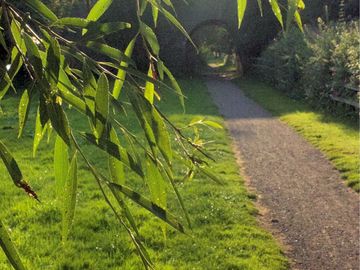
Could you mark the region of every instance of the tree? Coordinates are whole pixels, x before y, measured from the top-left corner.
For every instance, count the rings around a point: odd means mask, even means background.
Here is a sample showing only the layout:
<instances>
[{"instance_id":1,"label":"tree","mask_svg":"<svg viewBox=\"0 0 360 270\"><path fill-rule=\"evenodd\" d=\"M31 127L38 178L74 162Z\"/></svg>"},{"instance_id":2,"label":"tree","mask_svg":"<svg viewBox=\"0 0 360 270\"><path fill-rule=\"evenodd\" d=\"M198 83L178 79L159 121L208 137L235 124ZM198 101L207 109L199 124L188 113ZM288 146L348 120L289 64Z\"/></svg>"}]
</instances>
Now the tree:
<instances>
[{"instance_id":1,"label":"tree","mask_svg":"<svg viewBox=\"0 0 360 270\"><path fill-rule=\"evenodd\" d=\"M177 218L166 210L166 185L169 184L174 190L185 217L190 225L185 206L174 182L173 162L181 163L187 170L185 177L191 177L195 172L200 172L217 182L222 182L206 168L206 159L211 158L200 145L185 136L179 128L175 127L157 107L153 100L157 98L159 87L175 92L179 96L179 101L184 107L184 97L178 83L159 55L160 47L153 29L144 21L142 16L147 8L151 10L155 26L160 13L191 41L183 26L169 10L173 8L171 0L135 0L137 26L122 21L110 22L101 22L100 18L112 4L112 0L98 0L90 9L86 18L74 17L58 18L41 0L26 0L19 2L0 0L0 44L2 53L0 67L0 100L11 89L15 89L13 82L17 74L30 77L21 98L19 108L19 137L21 137L23 129L26 124L30 106L37 106L36 126L33 149L34 155L45 133L54 130L56 135L54 150L55 178L66 195L63 201L63 221L62 238L66 241L72 223L76 201L77 177L77 158L78 154L85 162L110 208L133 242L146 269L152 268L151 260L144 247L132 216L126 204L129 199L146 209L180 232L184 232L184 227ZM0 155L15 185L35 199L40 200L37 193L30 187L18 164L5 144L0 139ZM124 103L119 97L122 92L126 95L143 130L147 144L144 144L120 123L116 116L124 110ZM95 147L107 153L109 161L108 175L101 174L98 167L91 163L77 141L84 140ZM4 225L0 222L0 245L15 269L25 269L17 252L8 235ZM135 34L124 51L106 44L105 36L123 31L132 27L136 29ZM146 182L150 192L151 200L124 184L124 166ZM148 71L144 73L138 70L132 58L135 42L142 42L148 61ZM78 110L89 123L89 129L77 132L73 130L67 116L70 110ZM301 26L298 9L303 7L302 0L289 0L290 21L293 15ZM272 9L282 26L282 13L276 0L270 0ZM238 0L239 28L246 8L246 0ZM189 125L207 125L218 128L218 124L208 121L198 121ZM131 145L141 145L142 159ZM170 134L176 137L176 150L170 142ZM120 144L119 135L126 139L127 145ZM91 56L96 51L96 58ZM71 109L64 108L71 105Z\"/></svg>"}]
</instances>

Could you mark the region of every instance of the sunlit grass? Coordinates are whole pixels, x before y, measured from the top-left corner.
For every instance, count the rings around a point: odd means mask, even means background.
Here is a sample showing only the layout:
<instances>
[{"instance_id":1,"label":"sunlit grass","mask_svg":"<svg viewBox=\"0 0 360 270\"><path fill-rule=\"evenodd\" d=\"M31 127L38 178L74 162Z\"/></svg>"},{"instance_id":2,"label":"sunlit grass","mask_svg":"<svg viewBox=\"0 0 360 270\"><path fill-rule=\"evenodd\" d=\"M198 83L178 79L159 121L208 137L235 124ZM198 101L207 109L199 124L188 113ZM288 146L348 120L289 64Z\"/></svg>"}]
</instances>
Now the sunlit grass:
<instances>
[{"instance_id":1,"label":"sunlit grass","mask_svg":"<svg viewBox=\"0 0 360 270\"><path fill-rule=\"evenodd\" d=\"M301 101L291 99L275 89L258 82L251 80L241 80L238 84L246 94L272 113L291 126L302 135L310 142L322 151L332 163L340 172L343 178L350 187L359 192L360 191L359 166L360 162L359 151L360 147L358 123L353 120L332 116L329 113L317 111Z\"/></svg>"},{"instance_id":2,"label":"sunlit grass","mask_svg":"<svg viewBox=\"0 0 360 270\"><path fill-rule=\"evenodd\" d=\"M0 165L1 184L0 193L0 216L10 229L10 233L26 265L31 269L131 269L138 270L143 268L131 242L121 226L117 223L102 197L94 180L84 164L80 161L78 199L74 225L68 242L63 247L60 234L61 216L58 204L55 200L55 187L52 169L52 147L55 140L51 139L48 146L44 141L40 147L36 158L32 157L32 139L34 120L34 109L30 115L30 120L21 140L16 140L17 126L16 98L8 98L1 104L4 114L0 119L0 136L13 152L28 180L37 192L42 203L40 204L29 198L20 190L13 185L3 165ZM158 269L187 270L191 269L218 270L235 269L274 270L287 269L288 264L280 249L270 234L259 228L255 219L256 211L251 200L252 196L246 192L242 178L239 174L226 132L222 130L214 132L207 129L202 129L203 139L216 142L209 144L209 151L216 158L216 162L211 164L212 168L227 185L220 186L199 175L189 182L185 183L178 182L192 221L193 231L189 230L187 235L176 232L169 228L165 240L160 227L161 222L144 210L132 205L131 206L145 243ZM179 125L187 124L195 116L205 116L214 121L223 122L200 80L182 81L187 97L187 114L183 114L175 96L164 93L162 109ZM107 163L106 156L98 150L83 142L82 145L96 165L105 167ZM71 123L75 130L83 129L87 125L86 121L82 121L78 114L71 112ZM126 184L142 189L144 183L130 176ZM0 269L11 269L4 255L0 251ZM176 213L180 212L174 198L169 196L169 208ZM125 122L137 132L135 119L130 115Z\"/></svg>"}]
</instances>

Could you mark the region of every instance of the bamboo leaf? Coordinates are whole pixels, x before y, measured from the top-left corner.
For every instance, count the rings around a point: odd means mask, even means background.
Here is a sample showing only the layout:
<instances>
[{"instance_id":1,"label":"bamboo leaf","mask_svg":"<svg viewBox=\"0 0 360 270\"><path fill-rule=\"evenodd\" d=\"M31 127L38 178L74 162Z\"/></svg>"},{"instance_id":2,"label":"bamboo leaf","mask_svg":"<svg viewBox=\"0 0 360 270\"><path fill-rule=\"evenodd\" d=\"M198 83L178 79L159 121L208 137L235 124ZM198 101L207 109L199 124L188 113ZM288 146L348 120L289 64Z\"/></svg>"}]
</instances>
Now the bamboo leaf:
<instances>
[{"instance_id":1,"label":"bamboo leaf","mask_svg":"<svg viewBox=\"0 0 360 270\"><path fill-rule=\"evenodd\" d=\"M68 120L66 115L61 106L59 98L53 97L46 105L47 113L48 113L52 126L60 137L62 138L67 145L70 145L70 129Z\"/></svg>"},{"instance_id":2,"label":"bamboo leaf","mask_svg":"<svg viewBox=\"0 0 360 270\"><path fill-rule=\"evenodd\" d=\"M97 21L106 11L110 6L112 4L112 0L98 0L94 5L90 11L86 19L90 21ZM86 29L83 29L82 34L84 35L87 31Z\"/></svg>"},{"instance_id":3,"label":"bamboo leaf","mask_svg":"<svg viewBox=\"0 0 360 270\"><path fill-rule=\"evenodd\" d=\"M142 177L144 176L141 166L140 166L126 149L104 138L102 138L98 140L97 139L94 135L87 133L82 133L81 135L89 142L114 157L137 174Z\"/></svg>"},{"instance_id":4,"label":"bamboo leaf","mask_svg":"<svg viewBox=\"0 0 360 270\"><path fill-rule=\"evenodd\" d=\"M6 256L15 270L24 270L26 269L22 262L15 246L11 240L6 228L5 227L1 220L0 221L0 245L2 248Z\"/></svg>"},{"instance_id":5,"label":"bamboo leaf","mask_svg":"<svg viewBox=\"0 0 360 270\"><path fill-rule=\"evenodd\" d=\"M103 72L99 77L95 100L95 110L96 124L95 122L96 135L98 139L102 136L105 127L107 122L109 111L109 84L106 76Z\"/></svg>"},{"instance_id":6,"label":"bamboo leaf","mask_svg":"<svg viewBox=\"0 0 360 270\"><path fill-rule=\"evenodd\" d=\"M155 29L157 27L157 23L158 19L159 9L155 6L152 5L152 15Z\"/></svg>"},{"instance_id":7,"label":"bamboo leaf","mask_svg":"<svg viewBox=\"0 0 360 270\"><path fill-rule=\"evenodd\" d=\"M108 159L109 164L109 168L110 174L112 181L113 182L120 184L125 184L125 175L123 163L122 163L116 158L110 155L109 156L109 161ZM120 142L114 129L115 128L111 128L110 133L110 141L115 144L120 146Z\"/></svg>"},{"instance_id":8,"label":"bamboo leaf","mask_svg":"<svg viewBox=\"0 0 360 270\"><path fill-rule=\"evenodd\" d=\"M100 53L113 59L117 61L121 61L126 62L129 64L134 64L134 62L122 52L119 50L110 46L105 44L92 41L90 41L86 43L86 46L90 49L98 53Z\"/></svg>"},{"instance_id":9,"label":"bamboo leaf","mask_svg":"<svg viewBox=\"0 0 360 270\"><path fill-rule=\"evenodd\" d=\"M62 240L65 241L67 240L71 227L74 218L76 202L77 188L77 163L76 152L75 152L71 161L66 180L64 188L64 195L63 210L62 215L63 213L62 226Z\"/></svg>"},{"instance_id":10,"label":"bamboo leaf","mask_svg":"<svg viewBox=\"0 0 360 270\"><path fill-rule=\"evenodd\" d=\"M197 47L185 29L179 21L169 12L165 9L161 7L158 6L159 10L173 25L179 29L182 34L186 37L195 48L197 48ZM151 0L153 4L153 2L156 0Z\"/></svg>"},{"instance_id":11,"label":"bamboo leaf","mask_svg":"<svg viewBox=\"0 0 360 270\"><path fill-rule=\"evenodd\" d=\"M263 11L262 4L262 0L257 0L258 5L260 12L262 18L263 16Z\"/></svg>"},{"instance_id":12,"label":"bamboo leaf","mask_svg":"<svg viewBox=\"0 0 360 270\"><path fill-rule=\"evenodd\" d=\"M283 22L282 14L277 0L269 0L269 2L271 6L273 12L280 24L282 28L284 27Z\"/></svg>"},{"instance_id":13,"label":"bamboo leaf","mask_svg":"<svg viewBox=\"0 0 360 270\"><path fill-rule=\"evenodd\" d=\"M23 177L22 173L16 161L8 149L2 141L0 141L0 156L7 170L11 177L13 182L17 187L21 188L30 196L37 200L38 200L37 194L36 194L26 182Z\"/></svg>"},{"instance_id":14,"label":"bamboo leaf","mask_svg":"<svg viewBox=\"0 0 360 270\"><path fill-rule=\"evenodd\" d=\"M40 109L38 106L37 115L36 113L35 131L33 145L33 157L37 156L36 155L37 149L45 133L48 126L47 125L43 127L41 123L40 116Z\"/></svg>"},{"instance_id":15,"label":"bamboo leaf","mask_svg":"<svg viewBox=\"0 0 360 270\"><path fill-rule=\"evenodd\" d=\"M299 11L296 10L294 14L295 20L299 28L303 33L304 31L303 26L301 18Z\"/></svg>"},{"instance_id":16,"label":"bamboo leaf","mask_svg":"<svg viewBox=\"0 0 360 270\"><path fill-rule=\"evenodd\" d=\"M97 21L106 11L110 6L112 4L112 0L98 0L92 8L89 13L87 17L87 20L93 21Z\"/></svg>"},{"instance_id":17,"label":"bamboo leaf","mask_svg":"<svg viewBox=\"0 0 360 270\"><path fill-rule=\"evenodd\" d=\"M67 145L60 136L57 135L56 137L54 149L54 173L56 186L57 196L59 199L64 193L64 187L66 182L69 166L68 146Z\"/></svg>"},{"instance_id":18,"label":"bamboo leaf","mask_svg":"<svg viewBox=\"0 0 360 270\"><path fill-rule=\"evenodd\" d=\"M146 81L145 88L144 97L152 104L153 104L155 91L155 85L148 81ZM148 71L148 75L149 77L153 77L152 64L150 64L149 67Z\"/></svg>"},{"instance_id":19,"label":"bamboo leaf","mask_svg":"<svg viewBox=\"0 0 360 270\"><path fill-rule=\"evenodd\" d=\"M25 89L21 97L18 109L19 125L18 138L20 138L22 134L25 124L27 120L30 106L29 107L30 100L29 93L27 89Z\"/></svg>"},{"instance_id":20,"label":"bamboo leaf","mask_svg":"<svg viewBox=\"0 0 360 270\"><path fill-rule=\"evenodd\" d=\"M222 127L219 123L213 121L207 120L203 120L205 121L201 121L206 125L214 128L221 129L223 129L223 125Z\"/></svg>"},{"instance_id":21,"label":"bamboo leaf","mask_svg":"<svg viewBox=\"0 0 360 270\"><path fill-rule=\"evenodd\" d=\"M117 190L117 191L121 192L126 196L136 203L149 211L164 221L177 230L183 233L185 232L183 227L176 217L164 209L148 199L144 197L140 194L125 186L114 183L110 183L108 184Z\"/></svg>"},{"instance_id":22,"label":"bamboo leaf","mask_svg":"<svg viewBox=\"0 0 360 270\"><path fill-rule=\"evenodd\" d=\"M0 83L0 100L2 99L7 92L9 88L12 84L12 81L13 79L19 71L23 63L20 53L18 52L16 48L14 48L13 51L12 55L13 55L11 59L12 61L10 68L6 74L5 72L5 76L8 76L8 80L4 78L1 78Z\"/></svg>"},{"instance_id":23,"label":"bamboo leaf","mask_svg":"<svg viewBox=\"0 0 360 270\"><path fill-rule=\"evenodd\" d=\"M117 77L119 78L114 83L113 91L113 95L115 99L118 99L126 77L126 71L123 69L118 69ZM137 35L130 41L124 53L127 57L131 58L133 51L135 43L136 43ZM119 64L121 65L119 66L128 67L128 63L123 61Z\"/></svg>"},{"instance_id":24,"label":"bamboo leaf","mask_svg":"<svg viewBox=\"0 0 360 270\"><path fill-rule=\"evenodd\" d=\"M104 23L100 24L96 23L89 23L88 27L88 31L83 36L80 41L91 40L95 40L107 35L109 35L118 32L118 31L131 28L131 24L130 23L122 22L112 22L108 23Z\"/></svg>"},{"instance_id":25,"label":"bamboo leaf","mask_svg":"<svg viewBox=\"0 0 360 270\"><path fill-rule=\"evenodd\" d=\"M42 75L42 67L43 67L41 58L39 50L37 46L32 39L27 33L24 33L23 36L25 44L27 48L27 54L30 62L33 66L40 79Z\"/></svg>"},{"instance_id":26,"label":"bamboo leaf","mask_svg":"<svg viewBox=\"0 0 360 270\"><path fill-rule=\"evenodd\" d=\"M59 78L60 64L60 54L61 56L60 50L60 46L57 40L52 38L51 37L50 41L46 59L46 69L45 67L46 73L46 77L52 89L56 89L58 82Z\"/></svg>"},{"instance_id":27,"label":"bamboo leaf","mask_svg":"<svg viewBox=\"0 0 360 270\"><path fill-rule=\"evenodd\" d=\"M48 19L49 21L53 22L57 20L58 19L56 15L44 4L39 0L24 0L26 3L28 5L41 15Z\"/></svg>"},{"instance_id":28,"label":"bamboo leaf","mask_svg":"<svg viewBox=\"0 0 360 270\"><path fill-rule=\"evenodd\" d=\"M152 29L149 26L142 22L140 22L140 31L150 46L154 54L157 55L159 54L160 47L156 36Z\"/></svg>"},{"instance_id":29,"label":"bamboo leaf","mask_svg":"<svg viewBox=\"0 0 360 270\"><path fill-rule=\"evenodd\" d=\"M180 103L184 111L185 111L185 107L184 96L182 92L181 88L178 83L177 81L169 69L163 64L162 63L162 67L167 76L170 80L171 84L175 91L178 95Z\"/></svg>"},{"instance_id":30,"label":"bamboo leaf","mask_svg":"<svg viewBox=\"0 0 360 270\"><path fill-rule=\"evenodd\" d=\"M244 16L247 4L247 0L237 0L237 4L238 18L238 28L240 29Z\"/></svg>"}]
</instances>

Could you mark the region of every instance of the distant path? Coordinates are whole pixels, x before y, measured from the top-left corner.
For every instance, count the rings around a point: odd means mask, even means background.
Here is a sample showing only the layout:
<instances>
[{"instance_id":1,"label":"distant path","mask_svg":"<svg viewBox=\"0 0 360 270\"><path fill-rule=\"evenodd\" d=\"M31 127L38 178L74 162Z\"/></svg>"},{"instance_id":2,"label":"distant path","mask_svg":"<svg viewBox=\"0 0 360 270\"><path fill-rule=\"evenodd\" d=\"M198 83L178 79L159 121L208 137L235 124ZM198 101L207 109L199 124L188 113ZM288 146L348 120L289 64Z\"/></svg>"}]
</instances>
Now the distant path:
<instances>
[{"instance_id":1,"label":"distant path","mask_svg":"<svg viewBox=\"0 0 360 270\"><path fill-rule=\"evenodd\" d=\"M324 157L321 153L308 143L289 127L279 121L253 101L244 96L238 87L227 81L207 80L208 89L223 116L232 137L235 151L240 159L250 186L255 189L260 197L260 204L266 208L267 212L264 216L265 224L271 224L270 229L280 233L284 238L282 242L290 248L287 254L293 261L293 269L320 270L326 269L333 270L359 270L359 195L344 186L339 174Z\"/></svg>"}]
</instances>

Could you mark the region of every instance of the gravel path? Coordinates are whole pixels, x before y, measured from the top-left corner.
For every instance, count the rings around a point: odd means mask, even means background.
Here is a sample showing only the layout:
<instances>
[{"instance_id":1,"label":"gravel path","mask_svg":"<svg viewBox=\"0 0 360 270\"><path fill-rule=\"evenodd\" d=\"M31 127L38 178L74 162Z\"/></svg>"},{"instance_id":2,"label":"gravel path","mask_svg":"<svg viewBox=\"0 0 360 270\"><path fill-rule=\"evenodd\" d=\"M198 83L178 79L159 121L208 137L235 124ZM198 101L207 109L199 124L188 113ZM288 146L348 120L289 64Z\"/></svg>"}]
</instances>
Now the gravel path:
<instances>
[{"instance_id":1,"label":"gravel path","mask_svg":"<svg viewBox=\"0 0 360 270\"><path fill-rule=\"evenodd\" d=\"M259 197L259 204L267 210L261 219L269 226L272 231L281 236L283 244L289 248L286 253L292 260L292 269L323 270L321 269L342 270L359 269L359 195L344 186L338 173L319 151L309 144L292 129L275 118L253 101L247 98L238 87L227 81L208 80L207 84L209 92L225 119L226 125L232 137L235 152L240 160L250 187L255 189Z\"/></svg>"}]
</instances>

